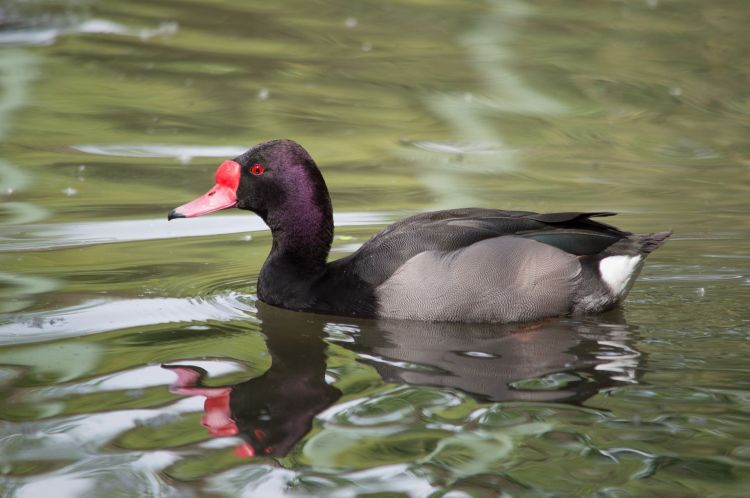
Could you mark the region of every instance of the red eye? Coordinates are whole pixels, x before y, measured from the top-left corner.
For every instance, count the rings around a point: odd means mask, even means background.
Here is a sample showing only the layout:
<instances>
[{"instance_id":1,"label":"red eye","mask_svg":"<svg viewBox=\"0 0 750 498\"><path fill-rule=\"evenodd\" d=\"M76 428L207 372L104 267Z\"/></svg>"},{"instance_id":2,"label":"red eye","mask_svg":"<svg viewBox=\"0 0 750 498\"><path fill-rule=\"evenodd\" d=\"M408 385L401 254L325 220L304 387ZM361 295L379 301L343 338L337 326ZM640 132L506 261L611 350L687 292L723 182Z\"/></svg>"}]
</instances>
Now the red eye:
<instances>
[{"instance_id":1,"label":"red eye","mask_svg":"<svg viewBox=\"0 0 750 498\"><path fill-rule=\"evenodd\" d=\"M264 167L260 164L254 164L251 168L250 172L254 175L261 175L264 171Z\"/></svg>"}]
</instances>

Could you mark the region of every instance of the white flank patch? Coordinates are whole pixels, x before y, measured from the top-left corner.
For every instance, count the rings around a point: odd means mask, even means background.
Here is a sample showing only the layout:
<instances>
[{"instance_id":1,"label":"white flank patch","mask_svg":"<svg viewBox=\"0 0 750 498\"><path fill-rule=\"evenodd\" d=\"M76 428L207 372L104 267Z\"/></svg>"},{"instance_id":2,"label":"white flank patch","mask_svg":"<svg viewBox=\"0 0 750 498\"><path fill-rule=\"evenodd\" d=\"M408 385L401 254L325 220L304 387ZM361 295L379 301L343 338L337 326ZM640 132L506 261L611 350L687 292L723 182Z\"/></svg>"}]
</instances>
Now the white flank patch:
<instances>
[{"instance_id":1,"label":"white flank patch","mask_svg":"<svg viewBox=\"0 0 750 498\"><path fill-rule=\"evenodd\" d=\"M599 262L599 270L602 278L614 295L620 297L628 288L632 278L643 258L640 256L633 256L619 255L605 258Z\"/></svg>"}]
</instances>

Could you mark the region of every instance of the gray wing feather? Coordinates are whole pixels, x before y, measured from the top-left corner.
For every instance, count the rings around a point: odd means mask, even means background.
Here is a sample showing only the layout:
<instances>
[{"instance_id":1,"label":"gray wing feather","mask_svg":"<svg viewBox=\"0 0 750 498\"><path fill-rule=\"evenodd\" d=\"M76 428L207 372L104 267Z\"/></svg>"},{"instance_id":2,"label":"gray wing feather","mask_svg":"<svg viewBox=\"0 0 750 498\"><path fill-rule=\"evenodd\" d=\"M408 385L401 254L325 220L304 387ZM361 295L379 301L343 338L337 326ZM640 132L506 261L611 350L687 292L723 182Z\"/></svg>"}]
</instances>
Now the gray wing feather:
<instances>
[{"instance_id":1,"label":"gray wing feather","mask_svg":"<svg viewBox=\"0 0 750 498\"><path fill-rule=\"evenodd\" d=\"M576 257L556 248L534 240L513 236L504 236L482 240L461 249L449 251L424 251L410 258L376 289L379 306L379 316L394 318L434 321L501 322L524 321L567 313L571 308L581 273L581 265Z\"/></svg>"},{"instance_id":2,"label":"gray wing feather","mask_svg":"<svg viewBox=\"0 0 750 498\"><path fill-rule=\"evenodd\" d=\"M549 213L543 214L524 211L506 211L490 209L466 208L424 213L407 218L387 227L353 254L331 263L332 270L343 268L371 286L376 287L392 276L394 272L408 260L425 251L452 251L467 247L482 240L512 235L518 235L536 240L579 255L597 253L627 234L605 224L589 220L590 216L608 216L613 213Z\"/></svg>"}]
</instances>

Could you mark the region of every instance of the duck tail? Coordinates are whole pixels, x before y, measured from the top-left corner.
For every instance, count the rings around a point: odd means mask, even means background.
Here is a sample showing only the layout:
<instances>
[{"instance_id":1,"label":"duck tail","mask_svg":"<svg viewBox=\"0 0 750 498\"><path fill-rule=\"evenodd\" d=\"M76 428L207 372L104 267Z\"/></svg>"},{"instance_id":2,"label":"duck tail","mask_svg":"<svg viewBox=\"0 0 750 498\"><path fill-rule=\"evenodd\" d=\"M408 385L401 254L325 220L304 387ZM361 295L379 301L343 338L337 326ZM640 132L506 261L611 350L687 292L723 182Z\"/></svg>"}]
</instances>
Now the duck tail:
<instances>
[{"instance_id":1,"label":"duck tail","mask_svg":"<svg viewBox=\"0 0 750 498\"><path fill-rule=\"evenodd\" d=\"M663 245L672 235L673 231L665 231L663 232L658 232L642 234L631 234L607 248L601 255L601 259L612 256L622 255L627 256L640 256L645 257Z\"/></svg>"},{"instance_id":2,"label":"duck tail","mask_svg":"<svg viewBox=\"0 0 750 498\"><path fill-rule=\"evenodd\" d=\"M617 305L625 298L633 285L648 255L664 244L673 235L671 231L643 234L628 234L598 254L582 258L584 282L575 305L573 309L574 313L587 313L604 311Z\"/></svg>"},{"instance_id":3,"label":"duck tail","mask_svg":"<svg viewBox=\"0 0 750 498\"><path fill-rule=\"evenodd\" d=\"M652 252L657 249L672 235L672 231L643 234L631 234L612 245L597 256L598 264L598 271L601 279L617 302L621 301L628 293L639 273L647 256Z\"/></svg>"}]
</instances>

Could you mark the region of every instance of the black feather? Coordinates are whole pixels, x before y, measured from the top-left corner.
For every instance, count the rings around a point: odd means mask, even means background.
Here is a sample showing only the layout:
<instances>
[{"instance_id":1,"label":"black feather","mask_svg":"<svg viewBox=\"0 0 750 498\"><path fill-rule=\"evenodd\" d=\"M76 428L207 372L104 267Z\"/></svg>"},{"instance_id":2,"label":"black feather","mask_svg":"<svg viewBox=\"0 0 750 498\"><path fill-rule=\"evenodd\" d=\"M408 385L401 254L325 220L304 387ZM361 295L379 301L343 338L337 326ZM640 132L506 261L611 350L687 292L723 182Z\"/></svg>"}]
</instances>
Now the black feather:
<instances>
[{"instance_id":1,"label":"black feather","mask_svg":"<svg viewBox=\"0 0 750 498\"><path fill-rule=\"evenodd\" d=\"M596 212L535 213L527 211L506 211L491 209L465 208L424 213L404 219L389 226L363 245L356 253L330 264L334 272L339 268L352 272L368 284L376 287L386 280L405 262L420 252L432 250L449 251L459 249L488 238L512 235L530 238L548 244L575 255L591 255L602 251L614 243L628 236L629 232L623 232L612 226L591 220L591 216L611 216L616 213Z\"/></svg>"}]
</instances>

